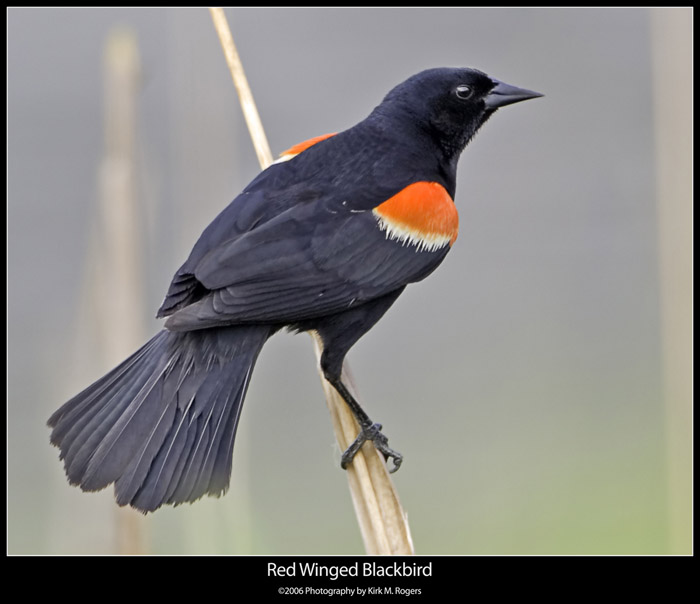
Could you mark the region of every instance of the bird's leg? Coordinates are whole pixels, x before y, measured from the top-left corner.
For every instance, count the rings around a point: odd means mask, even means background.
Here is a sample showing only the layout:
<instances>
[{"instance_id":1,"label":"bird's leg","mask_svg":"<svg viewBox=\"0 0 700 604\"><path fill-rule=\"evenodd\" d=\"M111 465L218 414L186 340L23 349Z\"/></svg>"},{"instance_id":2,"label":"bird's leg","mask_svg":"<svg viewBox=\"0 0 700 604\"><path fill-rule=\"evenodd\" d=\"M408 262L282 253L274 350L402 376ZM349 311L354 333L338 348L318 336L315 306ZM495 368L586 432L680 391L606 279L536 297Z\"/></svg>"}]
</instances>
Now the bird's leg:
<instances>
[{"instance_id":1,"label":"bird's leg","mask_svg":"<svg viewBox=\"0 0 700 604\"><path fill-rule=\"evenodd\" d=\"M388 446L388 439L381 431L383 426L378 423L373 423L369 417L339 378L326 376L328 380L348 405L360 426L360 432L355 440L341 456L341 468L346 469L362 446L367 441L372 441L377 449L383 454L386 461L392 458L394 466L389 473L397 472L402 462L403 456Z\"/></svg>"}]
</instances>

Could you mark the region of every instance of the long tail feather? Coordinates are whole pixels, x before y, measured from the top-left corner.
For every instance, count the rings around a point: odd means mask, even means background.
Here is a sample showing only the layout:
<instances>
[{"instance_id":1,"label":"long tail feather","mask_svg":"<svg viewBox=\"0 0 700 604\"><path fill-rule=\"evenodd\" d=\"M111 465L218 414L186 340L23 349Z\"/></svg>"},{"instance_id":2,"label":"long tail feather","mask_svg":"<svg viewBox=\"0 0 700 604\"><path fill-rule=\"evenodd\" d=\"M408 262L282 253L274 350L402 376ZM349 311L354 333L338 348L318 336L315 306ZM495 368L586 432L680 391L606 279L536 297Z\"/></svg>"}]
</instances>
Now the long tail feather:
<instances>
[{"instance_id":1,"label":"long tail feather","mask_svg":"<svg viewBox=\"0 0 700 604\"><path fill-rule=\"evenodd\" d=\"M265 326L239 326L174 334L164 329L119 366L69 401L52 415L47 424L52 428L51 443L59 447L69 481L87 491L100 490L114 482L117 504L132 506L145 512L154 510L164 504L177 504L194 501L206 494L218 496L227 490L231 473L233 445L240 412L254 364L261 349L273 330Z\"/></svg>"}]
</instances>

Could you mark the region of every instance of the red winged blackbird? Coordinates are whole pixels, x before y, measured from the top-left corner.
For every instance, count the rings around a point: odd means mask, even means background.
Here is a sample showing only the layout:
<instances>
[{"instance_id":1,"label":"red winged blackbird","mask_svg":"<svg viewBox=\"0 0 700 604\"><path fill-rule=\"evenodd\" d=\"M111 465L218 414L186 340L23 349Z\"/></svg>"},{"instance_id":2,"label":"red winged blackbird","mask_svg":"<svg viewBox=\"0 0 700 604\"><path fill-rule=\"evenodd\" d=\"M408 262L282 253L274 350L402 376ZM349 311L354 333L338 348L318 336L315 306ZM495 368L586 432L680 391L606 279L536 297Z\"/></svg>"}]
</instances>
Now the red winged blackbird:
<instances>
[{"instance_id":1,"label":"red winged blackbird","mask_svg":"<svg viewBox=\"0 0 700 604\"><path fill-rule=\"evenodd\" d=\"M280 328L318 332L324 345L320 365L325 376L349 405L360 425L360 435L341 459L345 468L364 441L371 440L396 469L403 458L389 447L379 424L374 424L341 382L341 366L350 347L379 320L408 284L424 279L441 263L458 236L458 214L454 203L457 162L461 153L474 134L499 107L542 95L505 84L473 69L441 68L423 71L394 88L364 121L345 131L310 140L287 151L280 160L262 172L207 226L188 258L175 275L157 317L168 317L164 329L124 362L61 407L49 420L52 443L59 447L69 481L90 492L115 484L116 503L146 511L222 493L228 488L236 428L255 360L267 339Z\"/></svg>"}]
</instances>

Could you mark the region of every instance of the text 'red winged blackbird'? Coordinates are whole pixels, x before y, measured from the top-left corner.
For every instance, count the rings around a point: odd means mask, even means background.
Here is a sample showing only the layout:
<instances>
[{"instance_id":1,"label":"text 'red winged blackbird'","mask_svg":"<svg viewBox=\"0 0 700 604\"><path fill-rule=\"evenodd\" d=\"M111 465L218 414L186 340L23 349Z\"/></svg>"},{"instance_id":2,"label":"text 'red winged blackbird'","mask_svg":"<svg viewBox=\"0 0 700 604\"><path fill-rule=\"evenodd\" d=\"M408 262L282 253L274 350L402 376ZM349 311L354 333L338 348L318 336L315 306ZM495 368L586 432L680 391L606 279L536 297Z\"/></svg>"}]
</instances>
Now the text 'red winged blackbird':
<instances>
[{"instance_id":1,"label":"text 'red winged blackbird'","mask_svg":"<svg viewBox=\"0 0 700 604\"><path fill-rule=\"evenodd\" d=\"M350 347L379 320L408 284L424 279L441 263L458 236L458 214L454 203L457 162L461 153L474 134L499 107L542 95L506 84L473 69L441 68L423 71L394 88L364 121L345 131L313 139L291 149L265 170L206 228L188 258L175 275L157 317L168 317L164 329L124 362L61 407L50 417L51 442L59 447L69 481L87 491L96 491L114 483L117 503L150 512L165 504L192 502L206 494L219 495L228 488L236 428L255 361L266 340L280 328L318 332L324 346L320 365L326 378L349 405L362 428L356 442L343 454L341 466L346 467L362 444L369 439L397 469L402 459L341 382L341 366Z\"/></svg>"}]
</instances>

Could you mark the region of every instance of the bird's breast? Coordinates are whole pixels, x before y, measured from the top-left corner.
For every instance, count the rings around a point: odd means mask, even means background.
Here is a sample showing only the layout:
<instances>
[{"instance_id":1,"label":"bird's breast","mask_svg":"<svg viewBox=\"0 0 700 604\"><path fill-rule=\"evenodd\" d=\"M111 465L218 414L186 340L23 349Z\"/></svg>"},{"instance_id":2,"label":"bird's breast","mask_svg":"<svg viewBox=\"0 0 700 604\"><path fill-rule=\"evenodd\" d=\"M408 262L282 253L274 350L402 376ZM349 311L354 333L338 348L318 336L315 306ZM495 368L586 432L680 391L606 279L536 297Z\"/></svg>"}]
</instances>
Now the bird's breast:
<instances>
[{"instance_id":1,"label":"bird's breast","mask_svg":"<svg viewBox=\"0 0 700 604\"><path fill-rule=\"evenodd\" d=\"M418 251L435 251L453 243L457 239L459 223L458 212L452 199L446 189L437 182L420 181L411 184L372 210L378 222L379 229L385 232L387 239L395 241L403 245L411 245L416 247Z\"/></svg>"}]
</instances>

